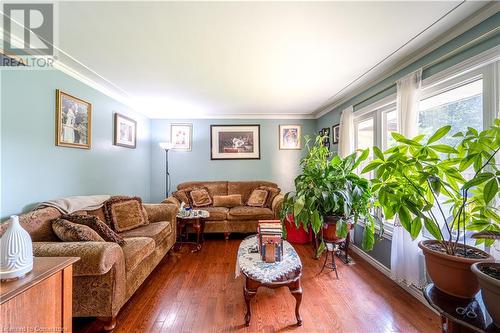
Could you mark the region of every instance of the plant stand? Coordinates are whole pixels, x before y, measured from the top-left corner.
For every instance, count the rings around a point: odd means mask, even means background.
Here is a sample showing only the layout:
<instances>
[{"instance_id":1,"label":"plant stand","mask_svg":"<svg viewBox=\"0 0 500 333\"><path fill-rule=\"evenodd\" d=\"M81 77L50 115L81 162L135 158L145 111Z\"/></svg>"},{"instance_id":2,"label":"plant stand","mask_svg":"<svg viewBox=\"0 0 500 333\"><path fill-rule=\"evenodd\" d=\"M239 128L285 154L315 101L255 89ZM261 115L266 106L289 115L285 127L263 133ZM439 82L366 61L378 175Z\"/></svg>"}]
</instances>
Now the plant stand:
<instances>
[{"instance_id":1,"label":"plant stand","mask_svg":"<svg viewBox=\"0 0 500 333\"><path fill-rule=\"evenodd\" d=\"M342 262L346 264L350 264L352 262L349 258L348 251L350 243L350 231L343 242L338 243L339 247L339 249L344 251L344 255L342 257L339 250L336 254ZM313 258L316 259L320 259L317 255L317 250L319 246L319 241L320 241L317 236L313 234L313 238L312 242L314 254L313 253Z\"/></svg>"},{"instance_id":2,"label":"plant stand","mask_svg":"<svg viewBox=\"0 0 500 333\"><path fill-rule=\"evenodd\" d=\"M327 248L325 256L325 260L322 268L319 274L321 274L323 271L325 267L331 269L335 271L336 277L338 280L339 278L337 268L337 266L335 262L335 258L336 252L337 254L339 250L339 246L338 244L330 243L326 243L327 247ZM330 254L331 256L331 263L328 263L328 258Z\"/></svg>"}]
</instances>

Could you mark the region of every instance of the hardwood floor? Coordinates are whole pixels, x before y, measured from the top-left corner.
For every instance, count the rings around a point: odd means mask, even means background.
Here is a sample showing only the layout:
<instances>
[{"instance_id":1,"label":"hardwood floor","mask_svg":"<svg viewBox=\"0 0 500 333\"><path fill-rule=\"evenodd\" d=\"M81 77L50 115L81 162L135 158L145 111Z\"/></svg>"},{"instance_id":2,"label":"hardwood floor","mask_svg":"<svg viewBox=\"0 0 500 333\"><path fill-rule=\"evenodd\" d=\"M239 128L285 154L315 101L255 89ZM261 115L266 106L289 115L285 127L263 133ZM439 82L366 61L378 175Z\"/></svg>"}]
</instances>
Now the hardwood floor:
<instances>
[{"instance_id":1,"label":"hardwood floor","mask_svg":"<svg viewBox=\"0 0 500 333\"><path fill-rule=\"evenodd\" d=\"M159 332L280 332L284 331L313 332L440 332L440 322L439 317L385 276L360 258L354 255L355 264L347 266L338 260L339 281L331 270L318 276L323 261L312 259L310 246L294 245L304 265L302 279L303 296L301 310L303 325L297 328L294 313L295 300L286 287L274 290L261 288L252 302L252 319L249 327L244 326L245 305L242 291L244 278L234 276L237 249L241 240L212 239L205 242L201 253L191 253L186 245L181 252L170 252L163 260L118 315L118 323L114 332ZM74 328L76 333L84 333L100 331L99 323L89 318L74 319Z\"/></svg>"}]
</instances>

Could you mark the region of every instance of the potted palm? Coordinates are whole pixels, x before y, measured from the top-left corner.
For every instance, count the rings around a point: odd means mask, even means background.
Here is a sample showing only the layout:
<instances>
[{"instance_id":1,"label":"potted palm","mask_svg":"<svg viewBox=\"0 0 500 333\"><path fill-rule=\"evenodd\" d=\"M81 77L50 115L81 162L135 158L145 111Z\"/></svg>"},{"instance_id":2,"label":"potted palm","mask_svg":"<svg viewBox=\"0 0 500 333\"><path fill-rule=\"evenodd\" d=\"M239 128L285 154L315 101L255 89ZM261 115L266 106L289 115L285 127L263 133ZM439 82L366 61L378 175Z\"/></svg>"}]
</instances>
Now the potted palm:
<instances>
[{"instance_id":1,"label":"potted palm","mask_svg":"<svg viewBox=\"0 0 500 333\"><path fill-rule=\"evenodd\" d=\"M307 155L299 161L302 168L301 174L295 178L295 191L286 193L282 213L282 218L293 214L295 224L307 230L311 229L314 234L329 233L318 238L331 237L345 238L351 225L364 218L365 224L362 247L367 250L372 250L374 241L375 220L370 213L371 203L371 192L368 180L354 173L355 169L367 158L369 153L368 149L356 152L344 158L337 156L332 157L328 148L323 145L323 138L319 135L311 145L311 137L306 137ZM317 250L317 257L324 251L325 246L322 241Z\"/></svg>"},{"instance_id":2,"label":"potted palm","mask_svg":"<svg viewBox=\"0 0 500 333\"><path fill-rule=\"evenodd\" d=\"M421 241L419 245L425 255L427 272L438 289L455 296L465 298L472 298L479 290L478 281L470 270L473 263L493 260L489 254L475 247L465 244L465 231L498 231L500 220L495 202L498 196L498 184L500 177L495 161L495 156L500 148L500 120L496 119L493 128L479 132L471 127L464 133L457 133L452 137L459 142L453 145L440 142L451 130L450 126L441 127L424 142L424 134L410 139L396 133L391 134L398 144L383 153L376 147L372 147L376 158L367 165L362 172L374 171L376 177L372 181L372 189L377 197L377 204L381 206L386 218L392 218L397 214L401 224L415 239L424 227L434 239ZM485 243L491 246L493 239L478 239L476 244Z\"/></svg>"}]
</instances>

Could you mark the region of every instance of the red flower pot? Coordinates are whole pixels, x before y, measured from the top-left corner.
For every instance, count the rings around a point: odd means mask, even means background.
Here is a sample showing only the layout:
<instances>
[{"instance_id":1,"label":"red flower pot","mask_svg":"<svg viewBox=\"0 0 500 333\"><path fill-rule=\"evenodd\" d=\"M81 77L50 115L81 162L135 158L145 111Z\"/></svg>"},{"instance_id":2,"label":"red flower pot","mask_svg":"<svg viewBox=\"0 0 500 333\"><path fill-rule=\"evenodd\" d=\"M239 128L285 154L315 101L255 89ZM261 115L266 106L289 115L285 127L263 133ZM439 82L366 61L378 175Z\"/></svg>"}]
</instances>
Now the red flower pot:
<instances>
[{"instance_id":1,"label":"red flower pot","mask_svg":"<svg viewBox=\"0 0 500 333\"><path fill-rule=\"evenodd\" d=\"M293 215L288 215L285 220L285 226L287 234L287 241L294 244L303 244L308 243L312 241L312 233L310 230L309 234L303 227L302 224L297 228L295 224Z\"/></svg>"}]
</instances>

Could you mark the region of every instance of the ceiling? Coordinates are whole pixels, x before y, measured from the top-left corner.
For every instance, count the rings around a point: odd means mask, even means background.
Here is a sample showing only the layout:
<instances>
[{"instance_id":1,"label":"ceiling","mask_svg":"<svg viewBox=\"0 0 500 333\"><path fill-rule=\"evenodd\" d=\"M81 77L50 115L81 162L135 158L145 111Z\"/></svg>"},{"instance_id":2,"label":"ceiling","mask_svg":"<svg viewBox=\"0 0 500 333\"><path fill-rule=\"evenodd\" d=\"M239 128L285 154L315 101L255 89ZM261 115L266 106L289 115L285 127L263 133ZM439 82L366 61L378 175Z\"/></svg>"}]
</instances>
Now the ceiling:
<instances>
[{"instance_id":1,"label":"ceiling","mask_svg":"<svg viewBox=\"0 0 500 333\"><path fill-rule=\"evenodd\" d=\"M313 117L323 106L387 70L482 7L486 2L466 2L347 89L347 85L427 28L461 2L455 1L428 2L415 1L411 2L59 2L58 7L58 48L62 50L58 56L63 63L128 100L139 111L152 118L241 117Z\"/></svg>"}]
</instances>

